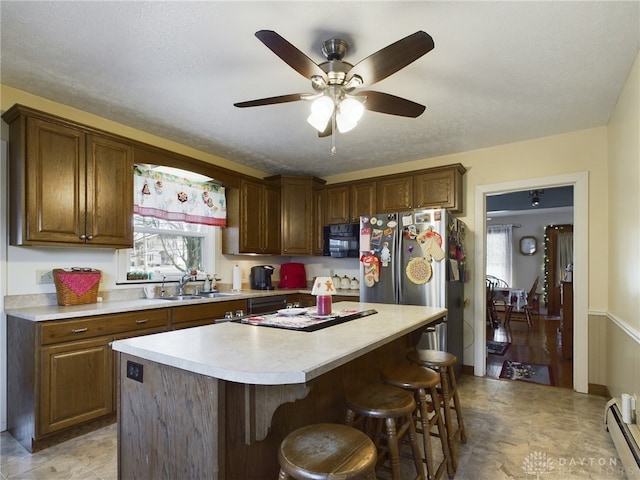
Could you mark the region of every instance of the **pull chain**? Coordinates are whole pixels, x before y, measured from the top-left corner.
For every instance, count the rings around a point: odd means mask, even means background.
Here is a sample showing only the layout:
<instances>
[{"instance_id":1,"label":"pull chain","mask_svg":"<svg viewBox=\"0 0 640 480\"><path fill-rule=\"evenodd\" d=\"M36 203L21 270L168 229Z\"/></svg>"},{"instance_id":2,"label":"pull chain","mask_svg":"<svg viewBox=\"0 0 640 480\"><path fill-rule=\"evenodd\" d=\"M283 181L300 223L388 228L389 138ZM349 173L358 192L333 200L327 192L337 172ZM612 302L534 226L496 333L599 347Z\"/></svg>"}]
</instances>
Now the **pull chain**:
<instances>
[{"instance_id":1,"label":"pull chain","mask_svg":"<svg viewBox=\"0 0 640 480\"><path fill-rule=\"evenodd\" d=\"M336 118L335 111L332 116L332 132L331 136L332 138L331 155L334 156L336 155L335 137L336 135Z\"/></svg>"}]
</instances>

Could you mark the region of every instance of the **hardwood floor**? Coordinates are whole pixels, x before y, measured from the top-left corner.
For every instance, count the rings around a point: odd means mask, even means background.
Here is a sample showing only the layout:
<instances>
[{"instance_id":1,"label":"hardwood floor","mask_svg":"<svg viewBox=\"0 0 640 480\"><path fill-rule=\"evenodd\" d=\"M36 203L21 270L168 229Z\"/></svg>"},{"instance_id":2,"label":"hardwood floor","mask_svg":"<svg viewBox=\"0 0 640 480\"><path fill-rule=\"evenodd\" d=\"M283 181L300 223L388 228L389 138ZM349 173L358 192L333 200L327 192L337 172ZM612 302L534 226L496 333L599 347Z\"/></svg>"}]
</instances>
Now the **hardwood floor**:
<instances>
[{"instance_id":1,"label":"hardwood floor","mask_svg":"<svg viewBox=\"0 0 640 480\"><path fill-rule=\"evenodd\" d=\"M513 316L507 329L502 324L497 329L487 328L487 340L511 343L504 355L488 354L487 359L487 376L498 378L505 360L511 360L520 362L544 365L550 365L555 387L573 389L573 362L562 357L558 343L557 330L560 324L560 318L545 318L545 315L533 315L533 328L529 330L526 321L515 321Z\"/></svg>"}]
</instances>

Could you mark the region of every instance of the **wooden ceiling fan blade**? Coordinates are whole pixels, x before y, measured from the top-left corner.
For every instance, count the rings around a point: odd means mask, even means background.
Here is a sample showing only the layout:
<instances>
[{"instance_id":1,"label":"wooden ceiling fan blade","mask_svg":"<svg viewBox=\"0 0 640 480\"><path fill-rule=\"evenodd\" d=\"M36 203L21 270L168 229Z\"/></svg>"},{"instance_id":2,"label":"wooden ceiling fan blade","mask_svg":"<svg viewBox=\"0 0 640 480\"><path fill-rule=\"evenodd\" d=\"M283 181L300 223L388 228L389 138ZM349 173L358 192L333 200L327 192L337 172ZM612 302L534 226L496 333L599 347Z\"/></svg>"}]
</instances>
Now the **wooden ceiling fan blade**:
<instances>
[{"instance_id":1,"label":"wooden ceiling fan blade","mask_svg":"<svg viewBox=\"0 0 640 480\"><path fill-rule=\"evenodd\" d=\"M304 96L309 94L297 93L299 94L291 94L279 96L265 98L242 102L234 103L234 106L241 108L268 105L284 103L297 101L302 100Z\"/></svg>"},{"instance_id":2,"label":"wooden ceiling fan blade","mask_svg":"<svg viewBox=\"0 0 640 480\"><path fill-rule=\"evenodd\" d=\"M308 79L315 75L319 75L326 80L326 73L313 61L297 48L281 36L275 32L270 30L260 30L254 35L287 64L303 76Z\"/></svg>"},{"instance_id":3,"label":"wooden ceiling fan blade","mask_svg":"<svg viewBox=\"0 0 640 480\"><path fill-rule=\"evenodd\" d=\"M364 106L367 110L387 114L415 118L419 116L425 111L426 107L422 105L412 101L386 93L375 91L361 91L354 97L367 97Z\"/></svg>"},{"instance_id":4,"label":"wooden ceiling fan blade","mask_svg":"<svg viewBox=\"0 0 640 480\"><path fill-rule=\"evenodd\" d=\"M418 31L374 53L361 61L351 68L347 75L347 81L355 75L361 77L366 85L371 85L384 79L408 65L430 51L434 48L434 43L432 37L424 31Z\"/></svg>"}]
</instances>

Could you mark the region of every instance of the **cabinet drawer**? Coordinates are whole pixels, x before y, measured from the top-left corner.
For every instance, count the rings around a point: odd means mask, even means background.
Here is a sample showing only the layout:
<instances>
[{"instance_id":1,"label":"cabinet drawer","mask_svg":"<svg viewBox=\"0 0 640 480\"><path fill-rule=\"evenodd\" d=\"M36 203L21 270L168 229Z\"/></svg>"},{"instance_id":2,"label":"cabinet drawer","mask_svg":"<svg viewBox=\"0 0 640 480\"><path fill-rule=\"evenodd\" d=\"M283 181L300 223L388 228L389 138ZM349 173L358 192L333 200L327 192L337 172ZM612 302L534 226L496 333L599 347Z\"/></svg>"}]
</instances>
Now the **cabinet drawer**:
<instances>
[{"instance_id":1,"label":"cabinet drawer","mask_svg":"<svg viewBox=\"0 0 640 480\"><path fill-rule=\"evenodd\" d=\"M233 301L214 302L198 305L192 305L173 308L173 324L188 322L194 322L193 326L205 324L205 322L201 323L195 323L195 321L202 320L210 320L210 324L216 319L223 319L226 311L231 311L235 315L236 310L242 310L247 314L247 304L246 300L231 300Z\"/></svg>"},{"instance_id":2,"label":"cabinet drawer","mask_svg":"<svg viewBox=\"0 0 640 480\"><path fill-rule=\"evenodd\" d=\"M155 310L146 310L122 314L107 315L70 320L47 322L43 324L41 328L43 345L94 337L102 335L111 335L124 332L133 332L150 328L168 326L168 309L157 309Z\"/></svg>"}]
</instances>

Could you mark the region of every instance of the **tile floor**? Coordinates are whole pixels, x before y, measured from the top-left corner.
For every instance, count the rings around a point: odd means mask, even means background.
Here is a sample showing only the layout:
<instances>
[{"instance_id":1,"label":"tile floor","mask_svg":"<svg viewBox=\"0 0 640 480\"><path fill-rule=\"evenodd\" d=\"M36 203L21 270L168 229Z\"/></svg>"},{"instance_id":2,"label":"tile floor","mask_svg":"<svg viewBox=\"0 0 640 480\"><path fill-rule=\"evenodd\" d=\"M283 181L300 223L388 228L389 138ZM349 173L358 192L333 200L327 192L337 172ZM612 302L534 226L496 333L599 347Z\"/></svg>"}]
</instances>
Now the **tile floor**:
<instances>
[{"instance_id":1,"label":"tile floor","mask_svg":"<svg viewBox=\"0 0 640 480\"><path fill-rule=\"evenodd\" d=\"M468 443L459 446L459 464L455 480L547 479L552 480L626 478L610 438L603 426L605 398L575 393L570 390L512 381L464 376L459 381L460 395L467 430ZM0 435L0 479L20 479L47 480L70 479L97 480L117 479L116 452L116 429L113 425L31 455L5 432ZM403 467L403 477L413 479L408 461ZM380 475L380 480L388 477Z\"/></svg>"}]
</instances>

